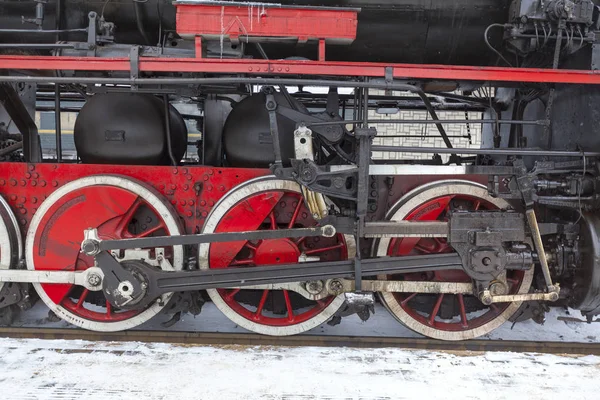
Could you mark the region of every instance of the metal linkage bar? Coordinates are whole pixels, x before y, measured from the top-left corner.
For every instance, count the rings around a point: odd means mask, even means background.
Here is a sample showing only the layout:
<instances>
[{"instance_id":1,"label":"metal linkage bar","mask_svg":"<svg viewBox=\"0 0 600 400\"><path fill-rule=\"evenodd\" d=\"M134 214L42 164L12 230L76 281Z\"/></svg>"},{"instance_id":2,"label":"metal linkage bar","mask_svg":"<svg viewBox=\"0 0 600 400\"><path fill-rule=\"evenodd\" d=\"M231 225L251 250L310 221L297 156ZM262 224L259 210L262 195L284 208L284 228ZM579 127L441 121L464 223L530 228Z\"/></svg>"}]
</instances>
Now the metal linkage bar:
<instances>
[{"instance_id":1,"label":"metal linkage bar","mask_svg":"<svg viewBox=\"0 0 600 400\"><path fill-rule=\"evenodd\" d=\"M205 234L162 236L130 239L108 240L102 240L98 238L96 229L85 230L84 235L85 238L81 246L84 253L88 255L93 256L102 251L124 249L162 247L184 245L191 245L203 243L228 242L241 240L246 241L252 240L307 237L321 236L330 237L334 236L336 232L335 228L331 224L320 227L289 229L215 233Z\"/></svg>"},{"instance_id":2,"label":"metal linkage bar","mask_svg":"<svg viewBox=\"0 0 600 400\"><path fill-rule=\"evenodd\" d=\"M369 280L363 280L361 290L367 292L421 293L434 294L446 293L451 294L474 294L474 285L469 282L443 282L421 281ZM300 282L277 284L255 285L245 287L244 289L259 290L288 290L293 291L310 300L320 300L332 295L338 295L342 293L350 293L356 291L355 280L347 279L331 279L326 281L318 280L319 281ZM239 288L233 287L227 289L237 289Z\"/></svg>"},{"instance_id":3,"label":"metal linkage bar","mask_svg":"<svg viewBox=\"0 0 600 400\"><path fill-rule=\"evenodd\" d=\"M188 290L202 290L210 288L242 287L261 284L270 284L339 278L351 278L354 273L354 264L352 259L343 261L278 265L249 268L233 268L199 271L164 272L154 271L156 287L160 294L173 291ZM387 257L362 260L362 276L370 276L382 274L408 273L450 269L462 269L462 263L458 254L441 254L437 255L396 257Z\"/></svg>"},{"instance_id":4,"label":"metal linkage bar","mask_svg":"<svg viewBox=\"0 0 600 400\"><path fill-rule=\"evenodd\" d=\"M514 167L504 166L479 166L457 165L421 165L399 164L371 164L369 170L369 174L374 176L379 175L387 176L396 175L463 175L467 174L472 175L516 175L521 172Z\"/></svg>"},{"instance_id":5,"label":"metal linkage bar","mask_svg":"<svg viewBox=\"0 0 600 400\"><path fill-rule=\"evenodd\" d=\"M368 209L369 185L369 169L371 152L370 149L373 137L376 135L376 129L365 127L366 123L363 127L355 129L355 133L358 139L359 152L358 153L358 172L357 195L356 210L357 224L356 233L357 253L355 259L355 282L356 290L360 291L362 276L361 270L362 266L362 255L360 249L360 239L363 235L364 224ZM365 104L368 100L368 89L365 92ZM364 108L363 112L365 116L365 122L368 109Z\"/></svg>"},{"instance_id":6,"label":"metal linkage bar","mask_svg":"<svg viewBox=\"0 0 600 400\"><path fill-rule=\"evenodd\" d=\"M364 237L369 238L398 237L447 237L449 232L449 226L447 222L440 222L436 221L426 222L399 221L395 222L370 222L366 223L363 231Z\"/></svg>"},{"instance_id":7,"label":"metal linkage bar","mask_svg":"<svg viewBox=\"0 0 600 400\"><path fill-rule=\"evenodd\" d=\"M373 120L368 120L368 124L439 124L437 123L446 124L493 124L524 125L539 125L543 126L547 125L547 122L543 120L505 120L483 119L474 119L470 120L466 119L450 119L430 120L408 119L375 119ZM364 122L363 120L342 120L338 121L308 122L306 125L310 127L346 124L352 124ZM387 135L378 135L378 137L387 137Z\"/></svg>"},{"instance_id":8,"label":"metal linkage bar","mask_svg":"<svg viewBox=\"0 0 600 400\"><path fill-rule=\"evenodd\" d=\"M433 147L419 147L397 146L389 146L373 145L372 151L404 152L411 153L426 153L449 154L473 154L492 155L535 156L575 157L596 157L600 156L600 152L576 151L543 150L505 149L483 149L461 148L454 148L450 149Z\"/></svg>"}]
</instances>

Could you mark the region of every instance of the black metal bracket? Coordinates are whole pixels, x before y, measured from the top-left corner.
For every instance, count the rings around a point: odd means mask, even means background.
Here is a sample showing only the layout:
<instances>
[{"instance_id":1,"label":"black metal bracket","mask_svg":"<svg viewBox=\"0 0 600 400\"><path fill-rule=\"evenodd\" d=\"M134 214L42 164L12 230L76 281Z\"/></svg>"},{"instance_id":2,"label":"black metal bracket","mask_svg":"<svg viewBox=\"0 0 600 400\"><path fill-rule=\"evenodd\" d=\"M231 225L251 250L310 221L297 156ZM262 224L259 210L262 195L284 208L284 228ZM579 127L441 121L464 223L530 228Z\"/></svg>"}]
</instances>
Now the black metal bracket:
<instances>
[{"instance_id":1,"label":"black metal bracket","mask_svg":"<svg viewBox=\"0 0 600 400\"><path fill-rule=\"evenodd\" d=\"M354 261L355 271L355 287L356 291L361 291L362 285L362 256L360 246L360 240L363 235L365 224L365 218L368 212L369 186L369 169L371 158L371 147L373 138L376 136L377 132L375 128L364 128L355 128L355 135L358 140L358 162L357 197L356 212L357 222L356 233L357 253Z\"/></svg>"},{"instance_id":2,"label":"black metal bracket","mask_svg":"<svg viewBox=\"0 0 600 400\"><path fill-rule=\"evenodd\" d=\"M523 270L530 269L533 264L533 255L528 246L523 243L526 237L525 230L525 219L523 214L509 211L483 211L469 212L460 211L451 213L449 220L449 242L463 260L464 271L472 278L480 282L489 282L495 279L507 269L516 269Z\"/></svg>"},{"instance_id":3,"label":"black metal bracket","mask_svg":"<svg viewBox=\"0 0 600 400\"><path fill-rule=\"evenodd\" d=\"M130 48L130 78L133 80L139 78L139 59L140 47L135 45ZM132 87L132 91L137 91L139 85L133 84Z\"/></svg>"},{"instance_id":4,"label":"black metal bracket","mask_svg":"<svg viewBox=\"0 0 600 400\"><path fill-rule=\"evenodd\" d=\"M277 117L276 110L278 109L278 105L275 99L274 95L275 91L273 87L267 86L262 89L266 96L266 103L265 105L269 115L270 132L271 134L275 159L274 166L276 168L282 168L282 159L280 141L280 137L278 129Z\"/></svg>"},{"instance_id":5,"label":"black metal bracket","mask_svg":"<svg viewBox=\"0 0 600 400\"><path fill-rule=\"evenodd\" d=\"M301 160L291 159L292 168L288 169L282 169L280 177L296 180L300 184L314 191L328 196L355 201L357 194L357 178L358 168L354 167L335 171L329 171L327 167L320 166L311 160Z\"/></svg>"},{"instance_id":6,"label":"black metal bracket","mask_svg":"<svg viewBox=\"0 0 600 400\"><path fill-rule=\"evenodd\" d=\"M93 11L88 13L88 34L87 39L88 51L87 55L90 57L96 57L97 31L97 18L98 16L96 12Z\"/></svg>"}]
</instances>

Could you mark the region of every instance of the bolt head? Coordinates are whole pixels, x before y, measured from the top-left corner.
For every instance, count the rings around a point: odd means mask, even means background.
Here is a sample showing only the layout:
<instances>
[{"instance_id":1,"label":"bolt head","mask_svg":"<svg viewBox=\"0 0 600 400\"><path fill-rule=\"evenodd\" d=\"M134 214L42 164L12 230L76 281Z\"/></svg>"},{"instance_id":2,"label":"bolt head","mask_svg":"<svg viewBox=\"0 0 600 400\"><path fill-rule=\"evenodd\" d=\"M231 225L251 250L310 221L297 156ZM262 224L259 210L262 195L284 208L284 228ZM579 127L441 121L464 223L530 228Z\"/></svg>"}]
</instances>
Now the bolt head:
<instances>
[{"instance_id":1,"label":"bolt head","mask_svg":"<svg viewBox=\"0 0 600 400\"><path fill-rule=\"evenodd\" d=\"M95 274L90 274L87 279L89 285L94 287L100 285L101 281L102 281L100 276L99 275L94 273Z\"/></svg>"},{"instance_id":2,"label":"bolt head","mask_svg":"<svg viewBox=\"0 0 600 400\"><path fill-rule=\"evenodd\" d=\"M336 294L338 294L342 292L343 288L343 283L338 280L334 280L329 283L329 287L330 291Z\"/></svg>"},{"instance_id":3,"label":"bolt head","mask_svg":"<svg viewBox=\"0 0 600 400\"><path fill-rule=\"evenodd\" d=\"M98 243L94 240L91 240L87 239L89 240L84 240L82 243L81 248L84 253L88 255L96 255L99 251L99 247Z\"/></svg>"},{"instance_id":4,"label":"bolt head","mask_svg":"<svg viewBox=\"0 0 600 400\"><path fill-rule=\"evenodd\" d=\"M324 227L323 228L323 236L328 237L333 237L335 234L335 229L333 226L329 225L328 225Z\"/></svg>"}]
</instances>

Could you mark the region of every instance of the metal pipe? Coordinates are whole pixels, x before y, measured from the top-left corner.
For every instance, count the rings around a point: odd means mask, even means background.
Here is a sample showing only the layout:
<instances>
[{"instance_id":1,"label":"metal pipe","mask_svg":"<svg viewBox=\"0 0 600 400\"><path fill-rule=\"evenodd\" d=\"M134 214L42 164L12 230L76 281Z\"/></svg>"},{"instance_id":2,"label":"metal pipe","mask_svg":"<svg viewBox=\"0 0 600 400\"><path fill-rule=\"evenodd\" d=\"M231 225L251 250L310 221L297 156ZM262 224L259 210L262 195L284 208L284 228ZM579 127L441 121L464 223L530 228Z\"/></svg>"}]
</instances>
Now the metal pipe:
<instances>
[{"instance_id":1,"label":"metal pipe","mask_svg":"<svg viewBox=\"0 0 600 400\"><path fill-rule=\"evenodd\" d=\"M2 149L0 149L0 156L4 156L9 154L13 152L22 148L23 148L23 142L21 141L8 146Z\"/></svg>"},{"instance_id":2,"label":"metal pipe","mask_svg":"<svg viewBox=\"0 0 600 400\"><path fill-rule=\"evenodd\" d=\"M0 48L20 48L43 49L49 49L66 48L71 49L75 47L73 44L62 43L60 44L46 44L24 43L0 43Z\"/></svg>"},{"instance_id":3,"label":"metal pipe","mask_svg":"<svg viewBox=\"0 0 600 400\"><path fill-rule=\"evenodd\" d=\"M165 127L167 146L168 154L173 166L177 166L177 162L175 159L172 149L172 145L170 125L170 106L169 102L168 95L164 94L163 97L164 104L165 120Z\"/></svg>"},{"instance_id":4,"label":"metal pipe","mask_svg":"<svg viewBox=\"0 0 600 400\"><path fill-rule=\"evenodd\" d=\"M70 29L56 30L58 29L50 30L25 29L0 29L0 33L28 33L26 34L32 33L39 34L43 33L54 34L60 33L79 32L86 32L89 30L86 28L78 28L76 29Z\"/></svg>"},{"instance_id":5,"label":"metal pipe","mask_svg":"<svg viewBox=\"0 0 600 400\"><path fill-rule=\"evenodd\" d=\"M600 156L600 152L564 151L533 150L515 149L485 149L457 148L449 149L445 148L427 147L384 146L374 145L372 151L406 152L409 153L427 153L450 154L466 154L489 155L502 155L525 156L545 156L568 157L596 157Z\"/></svg>"},{"instance_id":6,"label":"metal pipe","mask_svg":"<svg viewBox=\"0 0 600 400\"><path fill-rule=\"evenodd\" d=\"M363 113L362 118L363 119L362 126L364 129L368 128L369 121L368 120L368 115L369 107L368 109L369 95L369 90L368 88L364 89L363 105L362 109Z\"/></svg>"},{"instance_id":7,"label":"metal pipe","mask_svg":"<svg viewBox=\"0 0 600 400\"><path fill-rule=\"evenodd\" d=\"M391 119L387 120L368 120L368 124L435 124L439 123L454 124L470 123L473 124L477 123L494 124L497 122L501 124L539 125L546 125L546 121L542 120L505 120L479 119L475 120L457 119L440 120L436 121L432 120L408 119ZM340 121L328 121L308 123L305 125L310 126L321 126L345 124L351 124L365 122L362 120L344 120Z\"/></svg>"},{"instance_id":8,"label":"metal pipe","mask_svg":"<svg viewBox=\"0 0 600 400\"><path fill-rule=\"evenodd\" d=\"M61 122L61 112L60 85L56 84L55 87L55 106L54 110L55 118L55 129L56 149L56 153L57 163L61 163L62 157L62 136L61 138L62 133Z\"/></svg>"},{"instance_id":9,"label":"metal pipe","mask_svg":"<svg viewBox=\"0 0 600 400\"><path fill-rule=\"evenodd\" d=\"M416 94L423 93L421 88L414 85L399 83L378 81L362 82L347 80L306 79L250 77L221 77L199 78L104 78L82 77L15 76L6 76L0 76L0 82L25 82L48 83L68 83L91 84L141 85L204 85L228 83L233 84L268 85L309 86L367 88L379 89L397 91L408 91ZM427 98L427 104L431 105Z\"/></svg>"}]
</instances>

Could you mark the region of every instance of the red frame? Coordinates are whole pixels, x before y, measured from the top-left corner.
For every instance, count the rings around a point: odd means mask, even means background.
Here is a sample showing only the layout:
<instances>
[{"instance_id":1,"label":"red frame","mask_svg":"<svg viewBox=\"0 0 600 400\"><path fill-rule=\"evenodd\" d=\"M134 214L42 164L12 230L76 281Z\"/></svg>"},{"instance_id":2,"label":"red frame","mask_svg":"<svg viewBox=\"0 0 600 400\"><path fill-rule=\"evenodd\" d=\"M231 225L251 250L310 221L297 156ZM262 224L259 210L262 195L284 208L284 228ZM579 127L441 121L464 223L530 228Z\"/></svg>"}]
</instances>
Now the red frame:
<instances>
[{"instance_id":1,"label":"red frame","mask_svg":"<svg viewBox=\"0 0 600 400\"><path fill-rule=\"evenodd\" d=\"M10 205L18 220L23 236L26 233L30 222L41 203L56 189L69 182L86 176L104 174L118 175L139 180L151 185L168 201L173 205L183 222L186 232L190 233L199 232L208 214L216 202L231 189L241 183L253 178L270 174L269 170L261 169L219 168L200 166L171 167L163 166L140 166L77 164L60 164L44 163L36 164L12 162L5 162L0 169L0 193ZM196 184L201 184L200 191L197 190Z\"/></svg>"},{"instance_id":2,"label":"red frame","mask_svg":"<svg viewBox=\"0 0 600 400\"><path fill-rule=\"evenodd\" d=\"M263 76L276 74L277 76L294 75L316 75L334 77L362 77L385 78L386 68L391 68L392 76L397 79L425 79L506 82L532 82L586 84L600 84L600 70L564 70L529 68L484 67L440 65L406 64L328 61L276 60L171 58L140 57L139 64L139 72L164 72L246 74L253 76ZM131 71L131 61L127 58L107 58L50 56L0 55L0 69L48 71L62 70L67 71Z\"/></svg>"}]
</instances>

